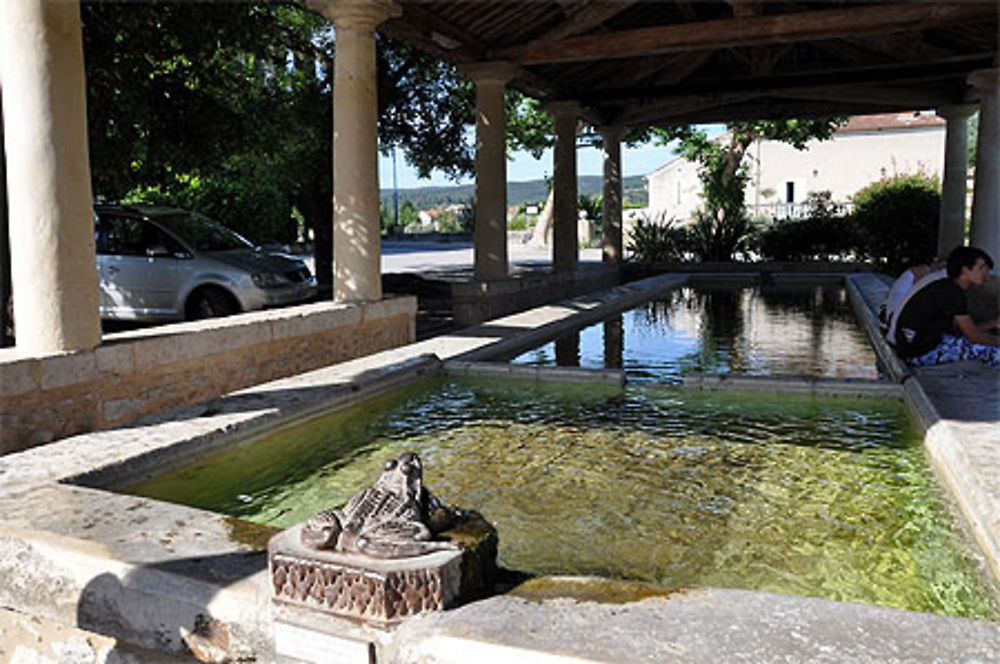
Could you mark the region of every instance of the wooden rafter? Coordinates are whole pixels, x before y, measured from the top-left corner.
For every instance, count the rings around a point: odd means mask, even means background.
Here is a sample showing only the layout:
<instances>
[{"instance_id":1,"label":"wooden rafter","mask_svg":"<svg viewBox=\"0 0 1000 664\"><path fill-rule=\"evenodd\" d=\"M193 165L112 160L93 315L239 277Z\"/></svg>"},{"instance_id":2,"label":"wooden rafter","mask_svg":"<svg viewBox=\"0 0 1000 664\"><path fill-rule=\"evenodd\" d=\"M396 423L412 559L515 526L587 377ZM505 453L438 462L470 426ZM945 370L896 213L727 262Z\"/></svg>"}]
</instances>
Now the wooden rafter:
<instances>
[{"instance_id":1,"label":"wooden rafter","mask_svg":"<svg viewBox=\"0 0 1000 664\"><path fill-rule=\"evenodd\" d=\"M887 32L917 30L976 19L996 18L997 8L994 3L971 2L948 4L900 4L856 7L845 9L801 12L774 16L758 16L644 28L599 35L588 35L499 49L488 54L493 59L501 59L525 65L611 58L623 58L701 49L712 49L799 42Z\"/></svg>"},{"instance_id":2,"label":"wooden rafter","mask_svg":"<svg viewBox=\"0 0 1000 664\"><path fill-rule=\"evenodd\" d=\"M743 17L756 16L762 14L762 8L760 0L727 0L732 8L733 16L737 18Z\"/></svg>"},{"instance_id":3,"label":"wooden rafter","mask_svg":"<svg viewBox=\"0 0 1000 664\"><path fill-rule=\"evenodd\" d=\"M977 53L951 57L945 61L912 63L796 72L792 74L780 74L766 78L735 78L728 81L725 87L720 89L715 81L685 81L682 85L664 86L639 86L629 89L604 89L579 93L578 98L581 103L592 105L607 103L640 104L655 98L673 99L694 96L728 93L738 93L761 90L773 95L783 91L837 85L897 85L903 82L916 83L954 77L957 73L974 68L989 67L993 53Z\"/></svg>"},{"instance_id":4,"label":"wooden rafter","mask_svg":"<svg viewBox=\"0 0 1000 664\"><path fill-rule=\"evenodd\" d=\"M389 34L402 31L408 35L419 36L423 41L434 44L436 49L446 54L457 51L473 59L483 59L487 49L486 45L466 31L425 10L417 4L409 3L403 5L403 14L402 18L387 22L380 30Z\"/></svg>"},{"instance_id":5,"label":"wooden rafter","mask_svg":"<svg viewBox=\"0 0 1000 664\"><path fill-rule=\"evenodd\" d=\"M654 100L642 105L611 105L598 108L609 123L633 126L652 124L664 125L759 119L769 117L809 117L889 112L919 108L931 108L954 102L950 91L940 88L901 88L894 90L882 90L875 88L846 86L839 89L825 87L789 94L784 91L759 90L752 93L742 92Z\"/></svg>"},{"instance_id":6,"label":"wooden rafter","mask_svg":"<svg viewBox=\"0 0 1000 664\"><path fill-rule=\"evenodd\" d=\"M557 40L581 34L598 26L622 12L634 4L636 0L619 0L614 2L592 3L584 5L582 8L574 10L572 14L568 16L567 20L554 27L544 34L537 37L534 41L543 42Z\"/></svg>"}]
</instances>

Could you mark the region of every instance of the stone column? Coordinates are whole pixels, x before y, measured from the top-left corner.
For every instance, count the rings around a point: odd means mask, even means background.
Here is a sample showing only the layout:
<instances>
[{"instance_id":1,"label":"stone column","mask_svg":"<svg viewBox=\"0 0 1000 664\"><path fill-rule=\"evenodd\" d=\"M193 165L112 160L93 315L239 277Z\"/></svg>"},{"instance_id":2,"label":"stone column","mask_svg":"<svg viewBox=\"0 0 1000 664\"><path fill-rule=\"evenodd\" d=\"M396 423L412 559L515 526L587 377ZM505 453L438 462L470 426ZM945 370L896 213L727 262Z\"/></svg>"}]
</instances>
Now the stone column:
<instances>
[{"instance_id":1,"label":"stone column","mask_svg":"<svg viewBox=\"0 0 1000 664\"><path fill-rule=\"evenodd\" d=\"M620 313L605 320L603 324L604 341L604 364L606 369L619 369L623 368L624 335L623 330L623 317Z\"/></svg>"},{"instance_id":2,"label":"stone column","mask_svg":"<svg viewBox=\"0 0 1000 664\"><path fill-rule=\"evenodd\" d=\"M506 206L507 196L504 90L506 83L514 76L514 68L504 63L489 63L461 69L476 83L477 98L476 127L476 199L474 239L474 272L477 279L485 280L506 278L508 274Z\"/></svg>"},{"instance_id":3,"label":"stone column","mask_svg":"<svg viewBox=\"0 0 1000 664\"><path fill-rule=\"evenodd\" d=\"M579 254L577 229L578 215L578 203L576 149L576 139L579 108L574 102L555 102L546 107L553 117L555 132L553 189L553 266L556 271L571 271L577 267Z\"/></svg>"},{"instance_id":4,"label":"stone column","mask_svg":"<svg viewBox=\"0 0 1000 664\"><path fill-rule=\"evenodd\" d=\"M992 256L995 261L1000 261L1000 69L973 71L968 80L978 93L980 101L980 109L974 189L970 233L970 244L984 250Z\"/></svg>"},{"instance_id":5,"label":"stone column","mask_svg":"<svg viewBox=\"0 0 1000 664\"><path fill-rule=\"evenodd\" d=\"M88 151L82 37L78 2L54 2L43 0L0 1L0 76L3 97L10 234L11 269L17 346L32 354L95 348L101 342L92 201Z\"/></svg>"},{"instance_id":6,"label":"stone column","mask_svg":"<svg viewBox=\"0 0 1000 664\"><path fill-rule=\"evenodd\" d=\"M340 302L381 300L379 196L377 162L377 89L374 33L377 25L386 19L399 14L399 6L389 0L310 0L310 5L333 21L335 30L333 160L334 188L333 278L334 300Z\"/></svg>"},{"instance_id":7,"label":"stone column","mask_svg":"<svg viewBox=\"0 0 1000 664\"><path fill-rule=\"evenodd\" d=\"M555 358L557 366L562 367L579 367L581 359L580 352L580 333L577 331L555 340L554 344L555 348Z\"/></svg>"},{"instance_id":8,"label":"stone column","mask_svg":"<svg viewBox=\"0 0 1000 664\"><path fill-rule=\"evenodd\" d=\"M609 126L600 128L599 132L602 136L604 156L603 171L603 207L602 211L603 223L603 262L618 265L622 260L622 184L621 161L621 139L624 133L624 128L619 126Z\"/></svg>"},{"instance_id":9,"label":"stone column","mask_svg":"<svg viewBox=\"0 0 1000 664\"><path fill-rule=\"evenodd\" d=\"M937 114L947 121L940 216L937 249L937 256L943 257L956 247L965 244L965 216L967 193L968 150L967 131L968 119L975 108L971 106L951 106L938 109Z\"/></svg>"}]
</instances>

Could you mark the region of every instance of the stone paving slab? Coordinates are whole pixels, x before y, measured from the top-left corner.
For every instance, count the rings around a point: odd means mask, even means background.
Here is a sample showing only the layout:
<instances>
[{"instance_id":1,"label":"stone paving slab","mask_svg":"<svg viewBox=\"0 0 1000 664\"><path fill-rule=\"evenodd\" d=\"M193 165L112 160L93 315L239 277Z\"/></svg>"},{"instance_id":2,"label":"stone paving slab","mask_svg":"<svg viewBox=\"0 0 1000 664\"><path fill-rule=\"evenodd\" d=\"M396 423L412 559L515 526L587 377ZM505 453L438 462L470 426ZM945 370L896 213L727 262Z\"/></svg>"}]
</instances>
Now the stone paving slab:
<instances>
[{"instance_id":1,"label":"stone paving slab","mask_svg":"<svg viewBox=\"0 0 1000 664\"><path fill-rule=\"evenodd\" d=\"M578 601L571 597L537 601L502 595L445 613L422 616L402 625L388 654L388 661L427 664L459 664L471 661L506 662L536 661L557 664L576 662L841 662L872 663L907 662L1000 662L1000 624L952 618L864 605L727 589L684 590L669 596L619 604Z\"/></svg>"}]
</instances>

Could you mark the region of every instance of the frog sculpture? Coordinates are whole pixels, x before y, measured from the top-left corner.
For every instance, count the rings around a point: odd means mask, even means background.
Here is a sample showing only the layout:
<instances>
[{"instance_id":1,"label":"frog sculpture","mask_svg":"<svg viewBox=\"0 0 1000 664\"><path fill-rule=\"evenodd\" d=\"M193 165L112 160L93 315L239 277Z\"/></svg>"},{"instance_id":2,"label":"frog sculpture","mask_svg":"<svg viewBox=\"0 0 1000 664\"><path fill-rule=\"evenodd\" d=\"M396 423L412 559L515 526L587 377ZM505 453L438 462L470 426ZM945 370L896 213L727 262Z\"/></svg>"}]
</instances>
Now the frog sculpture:
<instances>
[{"instance_id":1,"label":"frog sculpture","mask_svg":"<svg viewBox=\"0 0 1000 664\"><path fill-rule=\"evenodd\" d=\"M344 507L325 510L308 520L301 531L300 539L308 548L365 554L371 557L388 559L417 556L436 551L458 549L454 543L443 541L432 541L433 534L450 528L465 516L459 511L446 506L422 485L422 463L415 453L407 452L387 462L381 475L375 483L352 497Z\"/></svg>"}]
</instances>

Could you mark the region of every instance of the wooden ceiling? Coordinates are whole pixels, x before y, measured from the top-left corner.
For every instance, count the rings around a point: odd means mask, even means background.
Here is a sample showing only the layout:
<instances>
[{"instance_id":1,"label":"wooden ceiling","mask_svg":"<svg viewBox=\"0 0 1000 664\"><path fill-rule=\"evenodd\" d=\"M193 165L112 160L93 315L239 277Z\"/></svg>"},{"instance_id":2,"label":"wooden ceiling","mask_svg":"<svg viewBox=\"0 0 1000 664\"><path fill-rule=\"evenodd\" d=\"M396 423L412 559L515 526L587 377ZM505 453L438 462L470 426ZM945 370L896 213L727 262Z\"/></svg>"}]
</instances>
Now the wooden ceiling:
<instances>
[{"instance_id":1,"label":"wooden ceiling","mask_svg":"<svg viewBox=\"0 0 1000 664\"><path fill-rule=\"evenodd\" d=\"M972 101L965 77L973 70L998 66L998 0L850 2L776 2L752 0L477 0L451 1L397 0L403 15L386 22L379 30L457 64L505 62L517 68L512 87L545 101L579 101L591 123L638 126L716 122L731 120L871 113L930 108Z\"/></svg>"}]
</instances>

